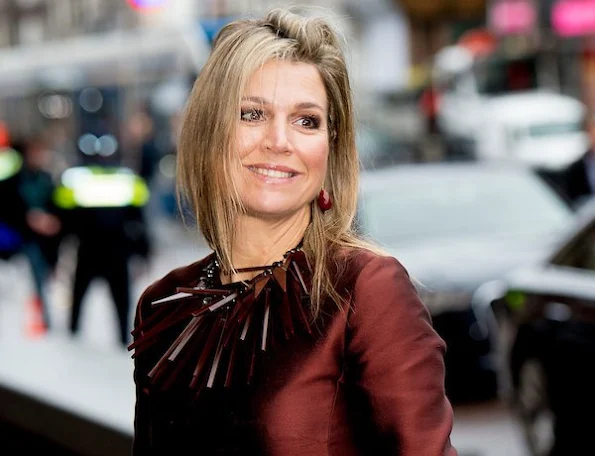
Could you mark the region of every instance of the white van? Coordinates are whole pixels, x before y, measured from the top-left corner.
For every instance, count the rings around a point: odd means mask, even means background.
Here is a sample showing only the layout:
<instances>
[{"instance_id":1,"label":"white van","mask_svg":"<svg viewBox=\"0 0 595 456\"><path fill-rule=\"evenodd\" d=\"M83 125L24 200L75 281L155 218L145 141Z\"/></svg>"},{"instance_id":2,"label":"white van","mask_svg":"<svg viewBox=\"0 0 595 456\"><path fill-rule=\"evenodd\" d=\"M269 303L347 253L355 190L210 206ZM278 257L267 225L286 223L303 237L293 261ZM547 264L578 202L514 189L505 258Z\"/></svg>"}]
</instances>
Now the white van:
<instances>
[{"instance_id":1,"label":"white van","mask_svg":"<svg viewBox=\"0 0 595 456\"><path fill-rule=\"evenodd\" d=\"M433 75L435 83L442 92L437 121L444 139L448 155L452 158L473 158L483 160L519 161L541 169L553 171L562 169L581 156L588 148L588 137L583 130L583 122L587 108L578 100L569 96L537 88L537 82L529 79L528 72L523 81L527 85L510 92L503 82L510 70L502 60L476 60L466 50L454 45L440 52L436 57Z\"/></svg>"},{"instance_id":2,"label":"white van","mask_svg":"<svg viewBox=\"0 0 595 456\"><path fill-rule=\"evenodd\" d=\"M584 154L589 146L588 138L583 128L583 120L586 114L584 105L574 98L554 93L535 91L498 96L485 100L483 107L483 127L478 129L476 136L477 145L476 154L479 159L493 159L518 160L535 167L554 171L564 168Z\"/></svg>"}]
</instances>

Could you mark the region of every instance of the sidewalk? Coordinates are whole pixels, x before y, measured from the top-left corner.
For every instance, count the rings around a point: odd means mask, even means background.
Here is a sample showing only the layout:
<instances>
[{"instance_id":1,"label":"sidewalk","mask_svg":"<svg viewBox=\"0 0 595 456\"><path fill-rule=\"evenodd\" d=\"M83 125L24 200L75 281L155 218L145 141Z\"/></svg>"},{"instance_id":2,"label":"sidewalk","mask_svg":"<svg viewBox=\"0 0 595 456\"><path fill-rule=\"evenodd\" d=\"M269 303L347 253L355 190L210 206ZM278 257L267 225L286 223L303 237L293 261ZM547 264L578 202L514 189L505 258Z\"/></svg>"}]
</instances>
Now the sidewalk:
<instances>
[{"instance_id":1,"label":"sidewalk","mask_svg":"<svg viewBox=\"0 0 595 456\"><path fill-rule=\"evenodd\" d=\"M63 283L67 276L58 277L50 286L52 326L51 333L38 339L32 339L25 334L26 314L26 302L31 289L27 264L20 257L12 265L0 264L0 404L0 417L51 437L70 440L67 444L83 454L111 455L127 454L133 428L134 399L133 368L131 354L118 344L116 316L107 287L101 280L92 284L84 301L81 319L81 334L74 340L67 331L68 313L68 283ZM193 235L176 225L160 220L154 227L154 235L157 241L156 252L149 271L134 282L132 297L135 304L146 286L172 269L196 261L207 252L205 245L193 240ZM63 274L70 266L68 253L60 266ZM106 448L106 437L117 443ZM76 426L80 429L77 437Z\"/></svg>"}]
</instances>

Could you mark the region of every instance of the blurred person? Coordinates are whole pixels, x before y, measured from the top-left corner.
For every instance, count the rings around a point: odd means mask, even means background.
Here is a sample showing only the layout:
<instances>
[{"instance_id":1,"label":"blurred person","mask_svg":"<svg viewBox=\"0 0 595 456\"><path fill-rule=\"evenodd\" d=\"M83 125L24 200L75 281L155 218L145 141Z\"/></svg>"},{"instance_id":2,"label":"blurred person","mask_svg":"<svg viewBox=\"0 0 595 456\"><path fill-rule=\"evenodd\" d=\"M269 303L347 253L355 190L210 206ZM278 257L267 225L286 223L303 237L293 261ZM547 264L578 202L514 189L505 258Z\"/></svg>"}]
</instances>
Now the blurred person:
<instances>
[{"instance_id":1,"label":"blurred person","mask_svg":"<svg viewBox=\"0 0 595 456\"><path fill-rule=\"evenodd\" d=\"M419 108L425 119L427 132L431 135L435 135L439 134L438 120L439 106L441 94L438 88L433 84L429 84L422 92L419 101Z\"/></svg>"},{"instance_id":2,"label":"blurred person","mask_svg":"<svg viewBox=\"0 0 595 456\"><path fill-rule=\"evenodd\" d=\"M21 252L23 240L23 233L25 225L25 205L19 194L18 181L18 177L22 167L22 157L18 151L11 147L9 134L0 121L0 259L5 260L9 260L17 254Z\"/></svg>"},{"instance_id":3,"label":"blurred person","mask_svg":"<svg viewBox=\"0 0 595 456\"><path fill-rule=\"evenodd\" d=\"M155 129L154 122L149 116L148 118L147 131L140 147L140 161L139 174L146 181L150 188L153 188L153 183L157 172L159 160L161 157L161 152L157 144L157 139L155 135Z\"/></svg>"},{"instance_id":4,"label":"blurred person","mask_svg":"<svg viewBox=\"0 0 595 456\"><path fill-rule=\"evenodd\" d=\"M585 131L587 132L589 140L589 149L577 160L566 168L561 174L560 182L556 184L562 189L563 193L573 205L578 206L585 200L591 198L595 193L595 114L591 113L586 116L585 123Z\"/></svg>"},{"instance_id":5,"label":"blurred person","mask_svg":"<svg viewBox=\"0 0 595 456\"><path fill-rule=\"evenodd\" d=\"M181 125L181 112L176 112L170 116L169 121L170 138L169 147L167 151L160 160L159 171L161 174L161 187L159 190L159 202L161 209L167 217L178 222L182 222L183 218L181 214L183 210L179 207L176 195L176 186L175 165Z\"/></svg>"},{"instance_id":6,"label":"blurred person","mask_svg":"<svg viewBox=\"0 0 595 456\"><path fill-rule=\"evenodd\" d=\"M151 115L148 107L142 106L129 117L125 123L124 133L125 137L124 146L127 150L127 152L137 157L137 161L134 167L139 175L146 182L151 194L151 198L145 208L147 218L153 218L160 215L162 211L159 204L158 193L158 175L159 161L162 157L162 153L157 143L155 122Z\"/></svg>"},{"instance_id":7,"label":"blurred person","mask_svg":"<svg viewBox=\"0 0 595 456\"><path fill-rule=\"evenodd\" d=\"M262 19L234 21L223 28L214 42L213 50L193 88L184 116L178 151L178 177L182 198L190 203L199 226L213 252L193 264L173 270L147 288L139 300L133 334L136 393L134 455L177 454L190 447L202 454L333 455L457 455L449 440L454 416L444 390L444 342L439 338L405 268L398 261L356 235L353 224L358 194L358 157L356 149L352 93L339 37L325 19L304 17L276 9Z\"/></svg>"},{"instance_id":8,"label":"blurred person","mask_svg":"<svg viewBox=\"0 0 595 456\"><path fill-rule=\"evenodd\" d=\"M139 159L138 170L139 175L145 180L150 187L152 187L152 182L156 173L158 162L161 154L156 142L154 121L146 109L141 109L132 114L126 123L126 133L128 141L127 147L133 148L138 150Z\"/></svg>"},{"instance_id":9,"label":"blurred person","mask_svg":"<svg viewBox=\"0 0 595 456\"><path fill-rule=\"evenodd\" d=\"M46 289L57 260L62 228L59 212L53 201L54 192L56 187L52 173L51 164L52 152L49 148L43 133L34 133L15 146L23 155L23 166L19 174L18 190L25 207L25 225L23 250L29 262L34 285L34 294L30 302L34 320L29 329L38 335L50 328L51 320L50 316L51 312ZM36 312L41 312L43 320L43 328L38 326Z\"/></svg>"},{"instance_id":10,"label":"blurred person","mask_svg":"<svg viewBox=\"0 0 595 456\"><path fill-rule=\"evenodd\" d=\"M74 337L79 333L83 299L91 283L98 278L105 279L110 290L118 320L118 339L124 347L130 342L131 279L147 268L147 263L151 252L147 224L143 209L149 197L149 191L143 179L128 168L118 165L115 160L97 156L95 161L83 166L77 166L64 171L56 196L58 205L65 210L69 235L75 236L77 243L77 256L72 287L72 298L69 330Z\"/></svg>"}]
</instances>

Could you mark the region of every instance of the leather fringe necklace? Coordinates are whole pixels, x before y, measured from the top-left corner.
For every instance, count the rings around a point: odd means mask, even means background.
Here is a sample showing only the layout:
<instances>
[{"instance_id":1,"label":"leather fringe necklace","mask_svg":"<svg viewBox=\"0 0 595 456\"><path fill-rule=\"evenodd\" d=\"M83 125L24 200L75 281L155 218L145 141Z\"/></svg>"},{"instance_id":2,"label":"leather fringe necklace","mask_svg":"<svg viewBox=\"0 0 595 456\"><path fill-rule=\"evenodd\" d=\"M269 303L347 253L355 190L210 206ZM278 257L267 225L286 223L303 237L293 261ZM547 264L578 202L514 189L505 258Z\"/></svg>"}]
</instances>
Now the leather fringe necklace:
<instances>
[{"instance_id":1,"label":"leather fringe necklace","mask_svg":"<svg viewBox=\"0 0 595 456\"><path fill-rule=\"evenodd\" d=\"M263 271L250 281L217 288L219 265L215 255L204 271L196 287L178 287L175 294L152 302L155 312L134 329L133 334L135 341L127 349L134 350L133 359L163 340L163 333L177 327L182 329L148 373L149 384L165 391L186 383L196 398L205 388L213 388L218 382L229 388L234 378L242 374L247 385L253 381L257 360L279 336L287 340L300 330L312 335L310 320L310 306L311 268L303 251L299 247L286 252L283 260L268 266L241 269L237 272ZM237 372L240 363L245 373ZM238 356L242 357L242 362L238 363Z\"/></svg>"}]
</instances>

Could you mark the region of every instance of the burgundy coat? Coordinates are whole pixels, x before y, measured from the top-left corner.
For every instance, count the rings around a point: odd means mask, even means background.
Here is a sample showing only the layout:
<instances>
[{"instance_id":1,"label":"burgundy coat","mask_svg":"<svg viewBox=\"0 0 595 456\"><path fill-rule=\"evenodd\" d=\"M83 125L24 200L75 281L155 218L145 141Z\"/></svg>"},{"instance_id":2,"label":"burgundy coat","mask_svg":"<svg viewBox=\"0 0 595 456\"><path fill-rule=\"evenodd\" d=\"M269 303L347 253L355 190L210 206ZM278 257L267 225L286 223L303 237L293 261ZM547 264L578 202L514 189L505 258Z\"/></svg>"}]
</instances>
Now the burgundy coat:
<instances>
[{"instance_id":1,"label":"burgundy coat","mask_svg":"<svg viewBox=\"0 0 595 456\"><path fill-rule=\"evenodd\" d=\"M253 382L237 381L229 386L218 384L204 390L197 396L189 395L185 384L177 383L168 391L152 387L147 375L183 329L187 321L173 325L156 337L152 347L135 356L135 379L137 390L133 454L137 456L186 454L209 455L323 456L388 455L423 456L457 456L450 442L454 414L444 392L444 343L432 328L429 314L418 297L406 270L393 257L382 257L364 250L355 250L342 262L343 268L336 278L337 290L350 301L348 312L341 312L333 302L324 304L322 315L311 334L297 329L292 338L268 346L253 366ZM199 262L174 270L147 288L139 302L135 325L137 329L156 312L150 302L176 293L177 287L195 287L207 263L213 259L211 255ZM185 305L183 301L171 304L154 319L154 325L169 318L176 308ZM235 363L244 367L250 362L240 359ZM271 304L271 312L281 298ZM135 339L142 338L142 333L136 332Z\"/></svg>"}]
</instances>

